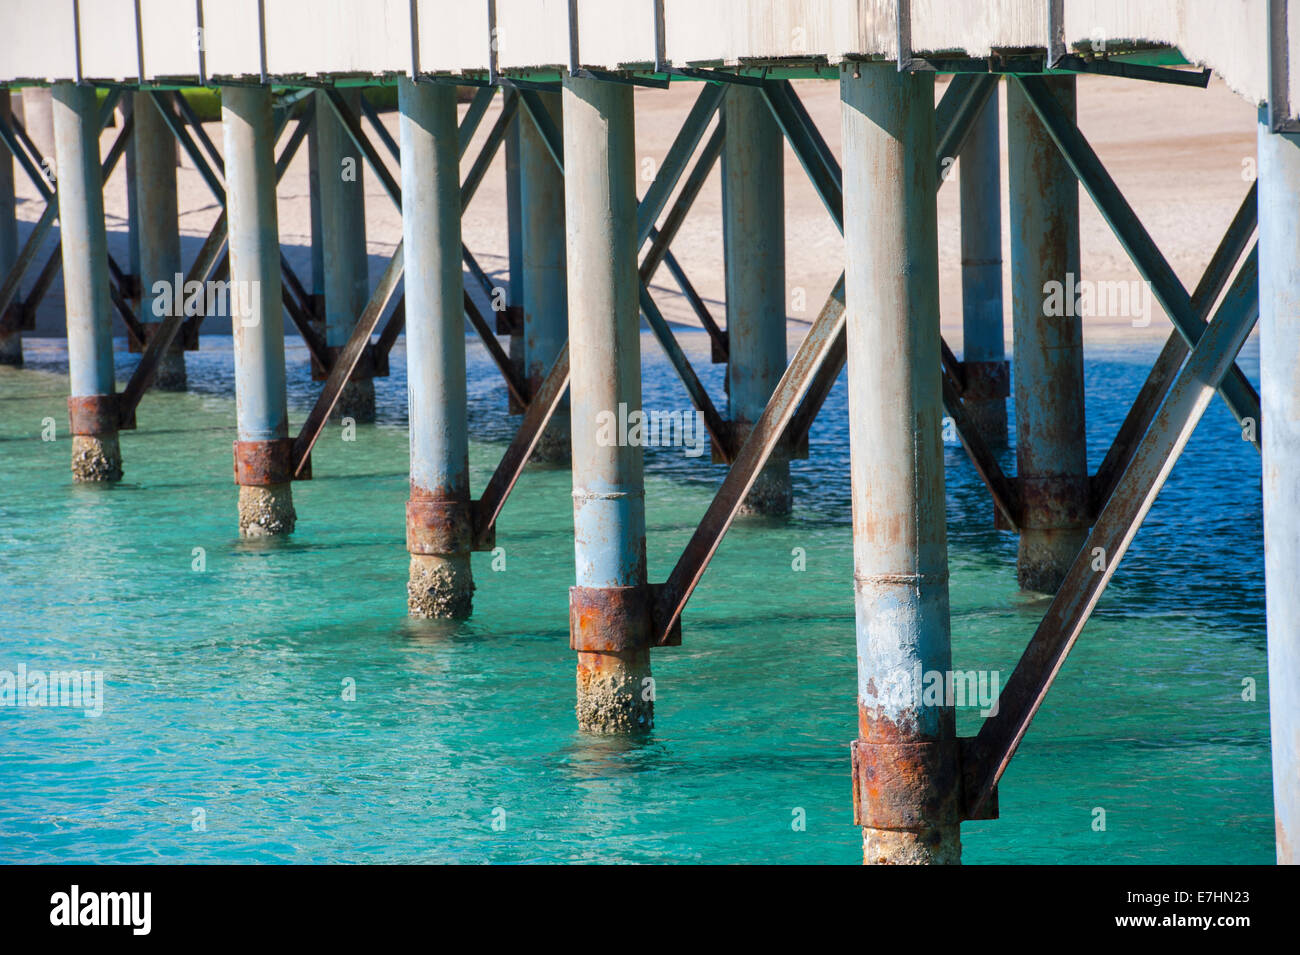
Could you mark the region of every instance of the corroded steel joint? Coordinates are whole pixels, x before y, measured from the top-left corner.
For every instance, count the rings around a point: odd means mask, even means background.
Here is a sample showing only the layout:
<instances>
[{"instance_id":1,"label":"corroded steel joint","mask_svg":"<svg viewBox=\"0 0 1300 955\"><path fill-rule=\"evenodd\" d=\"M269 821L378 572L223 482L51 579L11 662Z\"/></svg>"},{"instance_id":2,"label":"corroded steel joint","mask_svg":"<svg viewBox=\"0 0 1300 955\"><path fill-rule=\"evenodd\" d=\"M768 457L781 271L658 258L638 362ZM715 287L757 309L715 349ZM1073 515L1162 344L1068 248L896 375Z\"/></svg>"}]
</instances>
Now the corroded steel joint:
<instances>
[{"instance_id":1,"label":"corroded steel joint","mask_svg":"<svg viewBox=\"0 0 1300 955\"><path fill-rule=\"evenodd\" d=\"M1020 477L1017 482L1021 501L1021 514L1020 525L1022 529L1057 529L1087 527L1091 525L1090 482L1087 475L1059 475L1036 477Z\"/></svg>"},{"instance_id":2,"label":"corroded steel joint","mask_svg":"<svg viewBox=\"0 0 1300 955\"><path fill-rule=\"evenodd\" d=\"M69 396L68 405L71 431L73 435L88 436L95 436L116 434L120 429L119 423L120 417L118 395Z\"/></svg>"},{"instance_id":3,"label":"corroded steel joint","mask_svg":"<svg viewBox=\"0 0 1300 955\"><path fill-rule=\"evenodd\" d=\"M293 438L281 438L267 440L234 442L234 471L235 483L242 486L265 486L282 484L310 478L309 464L301 475L295 477L293 462Z\"/></svg>"},{"instance_id":4,"label":"corroded steel joint","mask_svg":"<svg viewBox=\"0 0 1300 955\"><path fill-rule=\"evenodd\" d=\"M654 644L654 634L660 631L655 625L657 585L645 584L634 586L612 587L585 587L575 586L570 588L570 648L580 652L615 653L640 650L656 645L671 646L681 645L680 620L676 623L662 644Z\"/></svg>"},{"instance_id":5,"label":"corroded steel joint","mask_svg":"<svg viewBox=\"0 0 1300 955\"><path fill-rule=\"evenodd\" d=\"M474 523L471 502L465 500L441 499L417 495L417 490L412 488L412 497L406 504L406 529L407 549L409 553L432 556L469 553L474 541Z\"/></svg>"},{"instance_id":6,"label":"corroded steel joint","mask_svg":"<svg viewBox=\"0 0 1300 955\"><path fill-rule=\"evenodd\" d=\"M985 400L1004 399L1010 397L1010 382L1009 363L1005 361L987 362L966 361L962 365L964 381L963 398L976 401Z\"/></svg>"},{"instance_id":7,"label":"corroded steel joint","mask_svg":"<svg viewBox=\"0 0 1300 955\"><path fill-rule=\"evenodd\" d=\"M932 829L950 826L959 822L961 806L957 740L951 739L937 741L874 743L859 739L852 742L853 799L855 825L879 829Z\"/></svg>"}]
</instances>

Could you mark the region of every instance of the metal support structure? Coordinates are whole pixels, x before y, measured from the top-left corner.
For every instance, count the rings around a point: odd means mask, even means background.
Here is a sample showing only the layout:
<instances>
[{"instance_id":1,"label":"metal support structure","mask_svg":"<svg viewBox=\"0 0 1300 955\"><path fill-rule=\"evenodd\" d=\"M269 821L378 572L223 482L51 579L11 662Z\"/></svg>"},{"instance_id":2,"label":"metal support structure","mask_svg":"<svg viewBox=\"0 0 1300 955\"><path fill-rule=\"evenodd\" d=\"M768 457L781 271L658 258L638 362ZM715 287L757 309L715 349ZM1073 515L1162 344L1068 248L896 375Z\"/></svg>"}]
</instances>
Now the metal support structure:
<instances>
[{"instance_id":1,"label":"metal support structure","mask_svg":"<svg viewBox=\"0 0 1300 955\"><path fill-rule=\"evenodd\" d=\"M530 396L535 395L568 339L565 244L558 238L565 234L564 177L553 161L539 128L531 119L521 117L518 123L519 141L521 268L518 276L522 286L520 301L522 307L524 372ZM552 418L534 453L534 460L544 463L567 464L570 458L568 409L562 403L563 413ZM561 95L556 93L533 93L557 127L561 121Z\"/></svg>"},{"instance_id":2,"label":"metal support structure","mask_svg":"<svg viewBox=\"0 0 1300 955\"><path fill-rule=\"evenodd\" d=\"M523 124L517 114L510 123L505 135L506 210L509 283L503 311L498 312L496 332L509 335L509 358L516 376L527 381L527 362L522 315L525 281L523 259L523 230L521 148ZM510 414L523 414L525 403L511 396L509 402Z\"/></svg>"},{"instance_id":3,"label":"metal support structure","mask_svg":"<svg viewBox=\"0 0 1300 955\"><path fill-rule=\"evenodd\" d=\"M859 734L853 749L855 821L864 828L864 863L955 863L960 861L960 780L954 711L949 701L922 699L923 674L951 672L944 496L937 247L933 76L898 72L890 64L846 65L841 75L844 164L845 279L858 666Z\"/></svg>"},{"instance_id":4,"label":"metal support structure","mask_svg":"<svg viewBox=\"0 0 1300 955\"><path fill-rule=\"evenodd\" d=\"M146 343L154 337L180 297L176 293L176 283L183 282L178 211L175 141L160 111L171 107L165 101L155 101L149 92L135 92L133 96L134 135L136 185L135 202L139 228L138 238L141 297L140 314ZM155 372L154 387L164 391L185 391L187 386L184 352L181 341L175 339L163 354Z\"/></svg>"},{"instance_id":5,"label":"metal support structure","mask_svg":"<svg viewBox=\"0 0 1300 955\"><path fill-rule=\"evenodd\" d=\"M1000 163L998 94L995 86L972 125L969 137L961 152L958 181L960 196L963 327L962 383L964 407L978 431L990 445L1006 445L1008 437L1006 400L1009 395L1009 371L1005 357L1002 279Z\"/></svg>"},{"instance_id":6,"label":"metal support structure","mask_svg":"<svg viewBox=\"0 0 1300 955\"><path fill-rule=\"evenodd\" d=\"M312 313L319 326L323 326L323 317L325 310L325 271L322 232L321 202L319 172L319 147L316 118L320 112L327 111L328 107L320 102L314 93L306 108L311 118L311 126L308 132L308 182L311 243L311 291Z\"/></svg>"},{"instance_id":7,"label":"metal support structure","mask_svg":"<svg viewBox=\"0 0 1300 955\"><path fill-rule=\"evenodd\" d=\"M56 163L59 171L58 209L64 278L70 386L69 413L73 437L72 474L76 482L118 481L122 476L115 382L107 248L98 142L100 126L94 88L59 82L52 90Z\"/></svg>"},{"instance_id":8,"label":"metal support structure","mask_svg":"<svg viewBox=\"0 0 1300 955\"><path fill-rule=\"evenodd\" d=\"M642 447L622 431L641 406L636 236L628 226L637 215L632 87L583 77L564 77L563 122L571 378L572 449L576 582L570 593L570 647L578 651L577 712L579 727L592 732L619 733L646 731L653 726L654 684L650 675L651 591L647 585Z\"/></svg>"},{"instance_id":9,"label":"metal support structure","mask_svg":"<svg viewBox=\"0 0 1300 955\"><path fill-rule=\"evenodd\" d=\"M723 144L723 228L726 278L729 424L728 443L733 447L742 442L765 408L787 365L784 202L784 145L781 129L773 118L761 88L737 85L727 90L725 107L727 135ZM788 448L778 446L749 492L740 512L773 516L790 513L792 502Z\"/></svg>"},{"instance_id":10,"label":"metal support structure","mask_svg":"<svg viewBox=\"0 0 1300 955\"><path fill-rule=\"evenodd\" d=\"M1282 864L1300 864L1300 600L1295 583L1300 572L1300 382L1295 371L1300 365L1300 202L1300 133L1273 133L1267 107L1260 112L1258 132L1260 348L1263 415L1263 495L1268 651L1268 675L1277 861ZM1212 335L1219 320L1215 319L1206 335Z\"/></svg>"},{"instance_id":11,"label":"metal support structure","mask_svg":"<svg viewBox=\"0 0 1300 955\"><path fill-rule=\"evenodd\" d=\"M1011 83L1007 94L1013 335L1015 377L1017 481L1021 504L1018 579L1023 590L1055 593L1086 535L1091 520L1084 409L1082 319L1078 313L1076 292L1080 274L1078 184L1020 86ZM1075 77L1065 76L1044 79L1072 123L1074 115Z\"/></svg>"},{"instance_id":12,"label":"metal support structure","mask_svg":"<svg viewBox=\"0 0 1300 955\"><path fill-rule=\"evenodd\" d=\"M341 348L345 345L369 298L369 274L366 236L364 160L338 117L330 107L318 104L316 120L322 256L324 275L325 340L331 368ZM374 422L375 412L373 368L362 365L345 384L332 413L336 418L349 417L358 422ZM353 114L359 111L362 96L360 88L338 92ZM313 367L313 378L325 380L328 367Z\"/></svg>"},{"instance_id":13,"label":"metal support structure","mask_svg":"<svg viewBox=\"0 0 1300 955\"><path fill-rule=\"evenodd\" d=\"M13 155L6 149L0 149L0 275L7 275L17 262L20 254L16 216L15 165ZM21 367L23 363L21 320L15 315L12 320L0 323L0 365ZM0 124L12 125L12 120L22 111L22 100L6 89L0 89Z\"/></svg>"},{"instance_id":14,"label":"metal support structure","mask_svg":"<svg viewBox=\"0 0 1300 955\"><path fill-rule=\"evenodd\" d=\"M228 216L232 330L234 341L238 439L234 446L235 480L239 487L239 530L246 537L276 536L292 532L296 522L291 486L293 471L292 446L288 426L282 297L271 88L226 86L221 90L226 182L226 211Z\"/></svg>"},{"instance_id":15,"label":"metal support structure","mask_svg":"<svg viewBox=\"0 0 1300 955\"><path fill-rule=\"evenodd\" d=\"M461 266L460 191L455 91L450 85L416 84L404 78L399 81L403 238L401 255L411 263L405 274L407 362L410 448L410 499L407 505L407 546L411 556L407 603L412 616L461 619L470 615L474 587L469 556L474 532L469 483L465 338L462 318L464 294Z\"/></svg>"}]
</instances>

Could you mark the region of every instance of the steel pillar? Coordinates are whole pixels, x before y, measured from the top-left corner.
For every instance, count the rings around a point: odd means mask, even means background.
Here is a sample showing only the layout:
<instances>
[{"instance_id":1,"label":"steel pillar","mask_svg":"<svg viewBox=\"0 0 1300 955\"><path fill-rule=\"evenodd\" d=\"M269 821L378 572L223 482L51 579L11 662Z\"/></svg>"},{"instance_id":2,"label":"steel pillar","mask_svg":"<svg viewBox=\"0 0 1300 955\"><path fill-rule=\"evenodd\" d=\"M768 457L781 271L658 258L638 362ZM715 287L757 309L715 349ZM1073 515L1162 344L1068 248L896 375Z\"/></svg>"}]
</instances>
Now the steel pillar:
<instances>
[{"instance_id":1,"label":"steel pillar","mask_svg":"<svg viewBox=\"0 0 1300 955\"><path fill-rule=\"evenodd\" d=\"M407 506L407 545L411 556L407 604L413 616L462 619L471 614L473 589L470 555L473 532L468 466L467 397L456 104L455 88L449 85L415 84L404 78L399 83L403 231L405 270L406 332L410 449L410 499Z\"/></svg>"},{"instance_id":2,"label":"steel pillar","mask_svg":"<svg viewBox=\"0 0 1300 955\"><path fill-rule=\"evenodd\" d=\"M759 88L735 85L728 89L724 107L727 133L723 145L723 220L727 314L729 419L733 430L732 446L738 448L761 415L787 364L785 289L784 206L784 138ZM792 504L788 449L778 446L746 497L740 513L771 515L789 514Z\"/></svg>"},{"instance_id":3,"label":"steel pillar","mask_svg":"<svg viewBox=\"0 0 1300 955\"><path fill-rule=\"evenodd\" d=\"M509 327L509 355L511 363L520 379L524 377L526 360L524 337L516 326L521 320L521 308L524 298L522 209L521 130L527 121L520 110L510 122L505 138L506 203L509 281L508 294L500 303L506 307L505 326ZM511 396L508 408L511 414L521 414L525 409ZM500 334L505 328L498 322L497 330Z\"/></svg>"},{"instance_id":4,"label":"steel pillar","mask_svg":"<svg viewBox=\"0 0 1300 955\"><path fill-rule=\"evenodd\" d=\"M1260 109L1258 132L1258 180L1261 395L1268 666L1277 861L1281 864L1300 864L1300 602L1294 585L1300 573L1300 382L1295 375L1300 363L1300 135L1270 132L1267 107Z\"/></svg>"},{"instance_id":5,"label":"steel pillar","mask_svg":"<svg viewBox=\"0 0 1300 955\"><path fill-rule=\"evenodd\" d=\"M526 114L519 118L519 135L521 262L524 369L530 395L535 395L568 337L565 243L560 239L565 233L564 177L554 162L537 127ZM534 449L532 461L566 465L570 459L570 423L566 398ZM539 92L538 97L557 126L561 125L561 94Z\"/></svg>"},{"instance_id":6,"label":"steel pillar","mask_svg":"<svg viewBox=\"0 0 1300 955\"><path fill-rule=\"evenodd\" d=\"M241 534L250 538L291 533L297 520L291 492L292 444L288 429L284 338L271 91L269 87L223 87L221 91L229 239L231 317L234 343L238 438L235 444L235 475L239 490L239 525Z\"/></svg>"},{"instance_id":7,"label":"steel pillar","mask_svg":"<svg viewBox=\"0 0 1300 955\"><path fill-rule=\"evenodd\" d=\"M323 103L316 116L320 212L324 282L325 336L330 355L335 358L350 336L357 319L365 308L370 295L366 235L364 181L364 159L333 110ZM359 422L373 422L375 417L375 397L372 370L367 368L345 384L333 411L333 418L350 417ZM360 115L361 89L340 90L340 95L355 115Z\"/></svg>"},{"instance_id":8,"label":"steel pillar","mask_svg":"<svg viewBox=\"0 0 1300 955\"><path fill-rule=\"evenodd\" d=\"M1009 395L1009 374L1005 359L1001 251L1001 206L998 92L995 86L974 124L961 151L958 182L960 191L963 336L964 406L979 432L989 444L1006 445L1008 437L1006 399Z\"/></svg>"},{"instance_id":9,"label":"steel pillar","mask_svg":"<svg viewBox=\"0 0 1300 955\"><path fill-rule=\"evenodd\" d=\"M138 146L138 136L132 136L127 145L124 158L127 207L128 272L132 282L137 282L141 275L141 231L139 211L139 188L140 172L137 160ZM126 123L134 113L135 98L132 94L121 97L117 109L121 124ZM135 296L135 288L123 287L123 293L129 298L136 300L134 304L139 305L144 296ZM173 145L173 161L175 156Z\"/></svg>"},{"instance_id":10,"label":"steel pillar","mask_svg":"<svg viewBox=\"0 0 1300 955\"><path fill-rule=\"evenodd\" d=\"M139 223L139 271L141 286L141 320L147 341L156 333L184 291L175 287L184 283L179 234L175 141L151 94L137 91L133 96L136 188L135 202ZM153 387L165 391L185 391L187 382L183 345L178 335L164 353L156 369Z\"/></svg>"},{"instance_id":11,"label":"steel pillar","mask_svg":"<svg viewBox=\"0 0 1300 955\"><path fill-rule=\"evenodd\" d=\"M1084 406L1082 325L1076 302L1080 268L1078 183L1018 84L1008 85L1008 134L1017 464L1022 511L1017 577L1023 590L1054 593L1084 540L1090 523ZM1075 114L1075 78L1064 76L1043 78L1072 120Z\"/></svg>"},{"instance_id":12,"label":"steel pillar","mask_svg":"<svg viewBox=\"0 0 1300 955\"><path fill-rule=\"evenodd\" d=\"M864 863L955 863L960 861L958 760L953 707L922 696L922 681L951 670L943 466L938 285L933 74L898 72L893 64L846 64L841 74L844 174L845 283L858 670L859 736L854 746L855 817L864 830Z\"/></svg>"},{"instance_id":13,"label":"steel pillar","mask_svg":"<svg viewBox=\"0 0 1300 955\"><path fill-rule=\"evenodd\" d=\"M52 96L60 224L71 393L69 408L73 438L72 469L74 482L116 481L122 477L115 384L106 236L98 142L100 128L94 87L56 83Z\"/></svg>"},{"instance_id":14,"label":"steel pillar","mask_svg":"<svg viewBox=\"0 0 1300 955\"><path fill-rule=\"evenodd\" d=\"M55 139L52 108L52 89L48 87L32 87L23 88L22 93L24 125L29 136L41 156L48 159L55 156Z\"/></svg>"},{"instance_id":15,"label":"steel pillar","mask_svg":"<svg viewBox=\"0 0 1300 955\"><path fill-rule=\"evenodd\" d=\"M324 273L324 257L322 240L321 203L319 175L319 151L317 125L317 117L321 113L330 111L327 105L320 102L318 96L313 96L306 108L311 110L312 125L307 134L309 201L312 275L311 296L314 326L323 335L324 295L325 280Z\"/></svg>"},{"instance_id":16,"label":"steel pillar","mask_svg":"<svg viewBox=\"0 0 1300 955\"><path fill-rule=\"evenodd\" d=\"M17 260L20 248L17 229L15 187L15 159L7 149L0 148L0 275L7 275ZM0 322L0 365L21 367L23 363L22 339L19 323L15 322L11 327ZM15 114L22 115L22 100L12 96L9 90L0 88L0 122L9 123Z\"/></svg>"},{"instance_id":17,"label":"steel pillar","mask_svg":"<svg viewBox=\"0 0 1300 955\"><path fill-rule=\"evenodd\" d=\"M614 733L646 731L653 727L654 686L650 676L650 600L647 586L642 448L627 423L641 410L633 96L631 86L581 77L564 77L563 100L569 332L576 585L570 592L570 646L577 651L577 717L581 730Z\"/></svg>"}]
</instances>

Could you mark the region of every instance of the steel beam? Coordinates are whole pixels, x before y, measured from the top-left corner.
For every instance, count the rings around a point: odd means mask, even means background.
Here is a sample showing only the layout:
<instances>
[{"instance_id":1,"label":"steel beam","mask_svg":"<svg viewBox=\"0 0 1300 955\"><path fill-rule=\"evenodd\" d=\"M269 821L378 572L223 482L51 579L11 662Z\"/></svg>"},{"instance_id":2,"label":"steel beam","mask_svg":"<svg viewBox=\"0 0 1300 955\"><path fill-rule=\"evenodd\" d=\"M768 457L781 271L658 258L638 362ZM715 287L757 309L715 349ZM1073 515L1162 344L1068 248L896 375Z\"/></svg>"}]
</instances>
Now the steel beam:
<instances>
[{"instance_id":1,"label":"steel beam","mask_svg":"<svg viewBox=\"0 0 1300 955\"><path fill-rule=\"evenodd\" d=\"M728 89L725 107L728 134L723 145L723 228L727 314L729 427L728 443L733 446L743 439L761 415L787 364L784 193L784 146L781 129L774 120L761 88L737 85ZM788 515L792 506L788 448L778 447L758 476L741 507L741 514Z\"/></svg>"},{"instance_id":2,"label":"steel beam","mask_svg":"<svg viewBox=\"0 0 1300 955\"><path fill-rule=\"evenodd\" d=\"M572 464L575 532L576 586L570 592L570 646L578 651L577 710L579 727L592 732L620 733L644 731L653 726L654 685L650 675L650 593L646 577L645 510L641 446L622 433L633 413L641 415L640 363L636 237L632 228L637 211L632 87L587 78L563 78L563 120L572 415Z\"/></svg>"},{"instance_id":3,"label":"steel beam","mask_svg":"<svg viewBox=\"0 0 1300 955\"><path fill-rule=\"evenodd\" d=\"M277 536L292 532L297 520L292 498L292 446L288 426L281 277L282 257L279 244L271 89L267 87L226 86L222 90L222 114L226 168L226 208L229 226L231 319L234 343L238 438L234 448L236 482L239 486L239 529L245 537Z\"/></svg>"},{"instance_id":4,"label":"steel beam","mask_svg":"<svg viewBox=\"0 0 1300 955\"><path fill-rule=\"evenodd\" d=\"M954 710L950 701L923 698L921 681L929 674L951 671L944 499L936 210L934 170L935 130L932 75L898 73L890 63L843 67L841 85L845 170L844 189L849 407L857 632L859 731L853 752L855 821L864 828L864 863L957 863L960 859L960 792Z\"/></svg>"},{"instance_id":5,"label":"steel beam","mask_svg":"<svg viewBox=\"0 0 1300 955\"><path fill-rule=\"evenodd\" d=\"M410 267L405 274L410 446L410 499L407 506L407 545L411 555L407 605L414 616L464 619L471 613L474 587L470 559L473 531L469 482L465 335L462 321L464 293L461 265L460 196L455 91L451 86L416 84L404 78L399 83L403 232L403 247L409 254Z\"/></svg>"},{"instance_id":6,"label":"steel beam","mask_svg":"<svg viewBox=\"0 0 1300 955\"><path fill-rule=\"evenodd\" d=\"M59 171L58 210L64 279L71 395L69 407L73 437L72 464L73 480L79 482L118 481L122 475L122 459L118 437L107 247L98 143L100 134L94 88L59 82L52 91L56 163Z\"/></svg>"},{"instance_id":7,"label":"steel beam","mask_svg":"<svg viewBox=\"0 0 1300 955\"><path fill-rule=\"evenodd\" d=\"M1258 130L1260 350L1263 406L1263 489L1270 723L1277 861L1281 864L1300 864L1300 604L1295 583L1300 573L1300 385L1296 370L1300 365L1300 207L1300 133L1272 133L1267 108L1260 110ZM1205 336L1215 333L1217 319Z\"/></svg>"},{"instance_id":8,"label":"steel beam","mask_svg":"<svg viewBox=\"0 0 1300 955\"><path fill-rule=\"evenodd\" d=\"M0 153L0 274L7 275L19 259L20 248L17 229L14 157L8 152L4 151ZM21 367L23 363L21 320L16 318L11 321L0 323L0 365ZM0 126L11 126L15 112L21 112L22 102L20 98L12 97L9 90L3 88L0 92Z\"/></svg>"},{"instance_id":9,"label":"steel beam","mask_svg":"<svg viewBox=\"0 0 1300 955\"><path fill-rule=\"evenodd\" d=\"M963 401L976 429L991 445L1005 445L1008 437L1006 400L1009 395L1009 376L1005 355L1002 281L1000 160L998 96L995 86L972 124L970 136L961 152L958 182L960 194L963 326Z\"/></svg>"}]
</instances>

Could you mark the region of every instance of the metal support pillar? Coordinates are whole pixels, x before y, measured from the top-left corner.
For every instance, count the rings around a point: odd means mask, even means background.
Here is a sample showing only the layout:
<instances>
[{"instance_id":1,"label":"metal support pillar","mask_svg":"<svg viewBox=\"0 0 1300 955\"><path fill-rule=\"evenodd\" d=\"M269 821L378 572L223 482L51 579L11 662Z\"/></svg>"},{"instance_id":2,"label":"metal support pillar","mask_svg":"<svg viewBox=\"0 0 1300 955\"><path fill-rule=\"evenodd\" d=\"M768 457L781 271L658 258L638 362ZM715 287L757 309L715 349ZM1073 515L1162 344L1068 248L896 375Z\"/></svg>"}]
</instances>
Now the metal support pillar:
<instances>
[{"instance_id":1,"label":"metal support pillar","mask_svg":"<svg viewBox=\"0 0 1300 955\"><path fill-rule=\"evenodd\" d=\"M784 183L784 139L760 88L736 85L728 89L724 105L727 134L723 144L723 217L729 362L727 367L731 447L739 447L762 413L787 363L785 286ZM740 513L771 515L788 515L792 505L788 447L777 447L746 497Z\"/></svg>"},{"instance_id":2,"label":"metal support pillar","mask_svg":"<svg viewBox=\"0 0 1300 955\"><path fill-rule=\"evenodd\" d=\"M521 264L524 367L529 396L535 395L568 338L565 244L559 238L565 234L564 180L533 120L523 115L519 120ZM551 464L569 463L570 422L566 398L533 451L532 461ZM561 123L561 95L557 93L537 93L557 128Z\"/></svg>"},{"instance_id":3,"label":"metal support pillar","mask_svg":"<svg viewBox=\"0 0 1300 955\"><path fill-rule=\"evenodd\" d=\"M137 308L142 298L139 283L141 274L141 229L139 207L140 173L138 162L138 136L133 135L127 145L125 157L125 179L127 203L127 231L128 253L127 274L128 282L123 288L123 293ZM125 125L134 114L135 96L127 95L120 98L117 109L121 124ZM173 161L175 156L173 145Z\"/></svg>"},{"instance_id":4,"label":"metal support pillar","mask_svg":"<svg viewBox=\"0 0 1300 955\"><path fill-rule=\"evenodd\" d=\"M321 203L319 173L319 142L317 128L317 115L322 112L330 112L328 105L322 103L314 95L305 108L311 111L312 124L307 134L308 160L309 208L311 237L311 298L314 326L323 336L324 296L325 281L324 272L324 257L322 239Z\"/></svg>"},{"instance_id":5,"label":"metal support pillar","mask_svg":"<svg viewBox=\"0 0 1300 955\"><path fill-rule=\"evenodd\" d=\"M1000 161L998 93L995 86L978 117L960 154L959 172L963 321L963 404L979 433L992 445L1006 445L1008 437L1006 400L1009 395L1009 371L1005 358L1002 279Z\"/></svg>"},{"instance_id":6,"label":"metal support pillar","mask_svg":"<svg viewBox=\"0 0 1300 955\"><path fill-rule=\"evenodd\" d=\"M55 159L59 173L58 202L64 278L70 383L69 414L73 437L72 468L74 482L117 481L122 477L114 367L106 233L98 142L100 127L94 87L57 83L53 90Z\"/></svg>"},{"instance_id":7,"label":"metal support pillar","mask_svg":"<svg viewBox=\"0 0 1300 955\"><path fill-rule=\"evenodd\" d=\"M1018 481L1022 504L1018 565L1019 586L1028 591L1054 593L1086 537L1090 521L1084 409L1082 326L1077 293L1080 268L1078 183L1019 85L1008 85L1008 136L1017 459ZM1043 78L1073 121L1075 113L1075 78L1068 75Z\"/></svg>"},{"instance_id":8,"label":"metal support pillar","mask_svg":"<svg viewBox=\"0 0 1300 955\"><path fill-rule=\"evenodd\" d=\"M1263 478L1269 694L1277 861L1281 864L1300 864L1300 602L1294 585L1300 572L1300 383L1295 374L1300 362L1300 134L1271 133L1267 107L1260 110L1258 132L1260 330Z\"/></svg>"},{"instance_id":9,"label":"metal support pillar","mask_svg":"<svg viewBox=\"0 0 1300 955\"><path fill-rule=\"evenodd\" d=\"M15 184L15 164L13 155L6 149L0 147L0 275L7 275L17 261L20 250L17 230ZM0 365L22 367L23 357L20 323L16 321L10 325L0 322ZM9 123L15 113L21 115L22 101L5 89L0 89L0 122Z\"/></svg>"},{"instance_id":10,"label":"metal support pillar","mask_svg":"<svg viewBox=\"0 0 1300 955\"><path fill-rule=\"evenodd\" d=\"M291 488L293 442L288 431L284 336L271 91L269 87L231 87L221 88L229 243L231 315L234 342L238 437L234 447L235 479L239 487L239 526L241 534L250 538L291 533L296 521Z\"/></svg>"},{"instance_id":11,"label":"metal support pillar","mask_svg":"<svg viewBox=\"0 0 1300 955\"><path fill-rule=\"evenodd\" d=\"M405 301L410 450L410 499L407 505L407 544L410 555L408 606L413 616L462 619L471 615L473 587L470 558L473 530L469 480L466 364L461 257L460 198L455 87L438 84L416 84L403 77L399 82Z\"/></svg>"},{"instance_id":12,"label":"metal support pillar","mask_svg":"<svg viewBox=\"0 0 1300 955\"><path fill-rule=\"evenodd\" d=\"M864 862L869 864L956 863L960 861L958 756L953 706L922 695L922 683L936 673L946 676L951 668L943 466L938 285L933 73L899 73L893 64L846 64L841 74L848 373L858 671L859 735L853 747L854 808L864 835Z\"/></svg>"},{"instance_id":13,"label":"metal support pillar","mask_svg":"<svg viewBox=\"0 0 1300 955\"><path fill-rule=\"evenodd\" d=\"M140 317L147 341L156 334L184 291L175 287L184 282L179 233L175 140L150 92L134 92L135 200L139 223L139 271L141 287ZM183 343L178 335L163 354L155 372L153 387L165 391L185 391L187 382Z\"/></svg>"},{"instance_id":14,"label":"metal support pillar","mask_svg":"<svg viewBox=\"0 0 1300 955\"><path fill-rule=\"evenodd\" d=\"M506 199L509 283L508 294L501 303L505 308L504 314L499 314L496 329L498 334L509 333L509 357L517 375L521 379L525 377L526 351L522 326L522 307L524 299L524 273L523 258L521 145L522 127L529 121L518 113L510 122L505 138ZM509 400L509 413L522 415L524 408L512 395Z\"/></svg>"},{"instance_id":15,"label":"metal support pillar","mask_svg":"<svg viewBox=\"0 0 1300 955\"><path fill-rule=\"evenodd\" d=\"M55 157L55 139L52 106L52 90L48 87L37 87L33 86L22 89L23 115L25 127L29 137L41 156L48 158Z\"/></svg>"},{"instance_id":16,"label":"metal support pillar","mask_svg":"<svg viewBox=\"0 0 1300 955\"><path fill-rule=\"evenodd\" d=\"M570 641L577 654L577 716L580 729L608 733L647 732L653 725L654 685L650 676L651 602L647 581L642 449L629 424L641 409L633 92L631 86L581 77L565 77L562 95L566 218L576 584L570 591Z\"/></svg>"},{"instance_id":17,"label":"metal support pillar","mask_svg":"<svg viewBox=\"0 0 1300 955\"><path fill-rule=\"evenodd\" d=\"M321 234L323 252L325 324L325 340L330 355L335 361L370 298L365 217L364 158L335 113L327 105L318 109L316 120ZM375 418L373 368L364 363L345 385L333 410L334 419L350 417L359 422L373 422ZM361 89L340 90L340 95L355 115L360 113Z\"/></svg>"}]
</instances>

